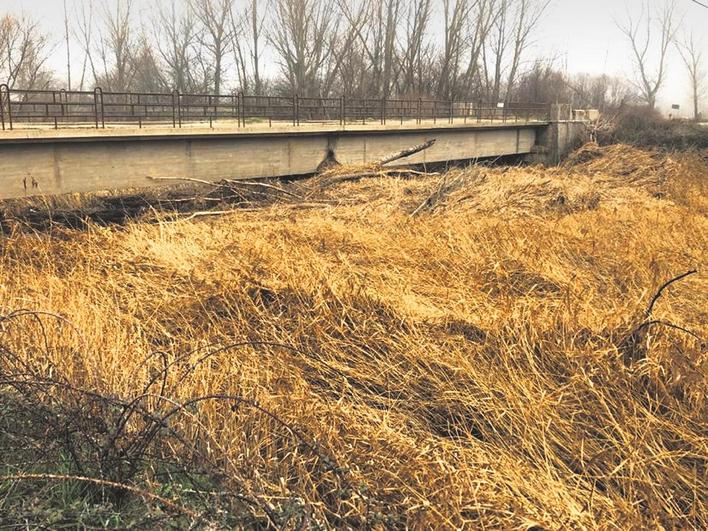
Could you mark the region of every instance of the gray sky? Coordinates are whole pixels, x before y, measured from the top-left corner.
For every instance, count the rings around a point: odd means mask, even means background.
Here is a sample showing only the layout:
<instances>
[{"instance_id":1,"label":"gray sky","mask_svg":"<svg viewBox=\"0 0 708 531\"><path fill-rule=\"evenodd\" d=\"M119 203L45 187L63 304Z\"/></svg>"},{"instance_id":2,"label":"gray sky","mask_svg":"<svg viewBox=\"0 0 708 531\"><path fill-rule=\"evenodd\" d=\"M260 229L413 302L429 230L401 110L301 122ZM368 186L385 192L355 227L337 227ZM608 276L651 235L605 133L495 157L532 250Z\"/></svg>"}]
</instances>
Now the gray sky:
<instances>
[{"instance_id":1,"label":"gray sky","mask_svg":"<svg viewBox=\"0 0 708 531\"><path fill-rule=\"evenodd\" d=\"M614 20L624 17L627 9L635 13L639 11L642 0L553 0L551 5L536 34L536 42L531 54L557 57L557 64L571 72L603 73L632 76L633 64L629 46L615 25ZM39 18L45 27L57 40L61 39L63 30L62 9L62 0L0 0L0 12L25 12ZM674 103L681 103L684 116L689 114L690 93L685 68L678 54L672 49L666 85L659 98L664 106ZM692 31L702 42L704 56L708 62L708 9L703 8L688 0L675 0L679 11L684 15L683 24L685 30ZM50 64L61 74L65 69L64 49L57 48ZM137 0L137 6L147 9L154 5L154 0ZM79 0L68 0L69 8ZM443 0L433 0L441 4Z\"/></svg>"}]
</instances>

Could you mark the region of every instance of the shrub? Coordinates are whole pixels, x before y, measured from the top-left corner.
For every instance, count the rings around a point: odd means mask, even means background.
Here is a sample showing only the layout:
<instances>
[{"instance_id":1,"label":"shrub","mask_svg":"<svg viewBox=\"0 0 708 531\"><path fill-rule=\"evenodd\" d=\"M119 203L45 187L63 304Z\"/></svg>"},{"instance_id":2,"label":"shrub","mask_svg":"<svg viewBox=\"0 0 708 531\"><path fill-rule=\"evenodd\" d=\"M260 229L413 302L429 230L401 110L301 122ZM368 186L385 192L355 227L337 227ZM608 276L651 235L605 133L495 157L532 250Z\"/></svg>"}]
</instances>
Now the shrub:
<instances>
[{"instance_id":1,"label":"shrub","mask_svg":"<svg viewBox=\"0 0 708 531\"><path fill-rule=\"evenodd\" d=\"M598 135L598 141L603 144L622 143L629 143L641 147L656 147L674 149L708 148L708 130L696 124L664 118L658 110L644 106L628 106L622 110L609 130Z\"/></svg>"}]
</instances>

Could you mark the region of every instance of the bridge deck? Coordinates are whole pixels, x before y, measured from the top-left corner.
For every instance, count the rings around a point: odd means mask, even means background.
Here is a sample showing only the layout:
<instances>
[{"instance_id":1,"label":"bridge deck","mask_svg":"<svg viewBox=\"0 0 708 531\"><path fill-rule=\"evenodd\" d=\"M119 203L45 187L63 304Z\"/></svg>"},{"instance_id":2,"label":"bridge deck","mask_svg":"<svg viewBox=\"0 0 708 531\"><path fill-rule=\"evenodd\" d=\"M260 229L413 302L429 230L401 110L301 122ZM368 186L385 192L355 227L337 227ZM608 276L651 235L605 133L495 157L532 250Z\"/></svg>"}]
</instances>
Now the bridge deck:
<instances>
[{"instance_id":1,"label":"bridge deck","mask_svg":"<svg viewBox=\"0 0 708 531\"><path fill-rule=\"evenodd\" d=\"M406 159L405 163L417 164L531 153L536 143L538 132L546 128L548 122L470 122L413 121L402 123L343 125L327 123L267 127L253 124L241 128L222 124L212 129L200 127L152 127L143 129L127 127L17 130L0 133L0 199L40 194L55 194L146 187L156 185L150 177L181 177L212 181L302 175L315 172L321 163L331 157L344 164L360 164L378 160L392 153L435 138L437 142L430 149Z\"/></svg>"},{"instance_id":2,"label":"bridge deck","mask_svg":"<svg viewBox=\"0 0 708 531\"><path fill-rule=\"evenodd\" d=\"M238 126L236 121L220 121L212 125L201 123L186 123L180 128L175 128L170 124L151 124L147 127L138 127L133 124L120 125L112 124L102 128L88 127L84 124L55 129L49 125L35 125L10 130L0 131L0 143L14 143L26 141L48 141L53 142L94 139L116 140L139 137L145 139L169 137L219 137L235 135L251 136L268 135L307 135L326 133L341 133L345 132L364 133L445 130L457 130L532 127L548 125L548 121L536 120L521 121L507 120L492 120L462 119L458 118L452 121L446 120L406 120L397 122L356 124L350 123L342 125L338 122L303 123L296 126L282 122L269 124L261 122Z\"/></svg>"}]
</instances>

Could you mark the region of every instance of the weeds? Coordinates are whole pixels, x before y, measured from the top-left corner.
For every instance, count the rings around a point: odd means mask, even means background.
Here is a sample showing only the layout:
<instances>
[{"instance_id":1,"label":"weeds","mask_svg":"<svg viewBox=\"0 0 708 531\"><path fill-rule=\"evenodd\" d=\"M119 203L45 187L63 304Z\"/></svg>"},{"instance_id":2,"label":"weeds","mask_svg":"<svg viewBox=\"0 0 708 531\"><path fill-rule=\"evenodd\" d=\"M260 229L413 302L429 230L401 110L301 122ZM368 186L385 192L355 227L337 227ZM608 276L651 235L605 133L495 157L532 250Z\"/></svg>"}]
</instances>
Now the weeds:
<instances>
[{"instance_id":1,"label":"weeds","mask_svg":"<svg viewBox=\"0 0 708 531\"><path fill-rule=\"evenodd\" d=\"M168 223L153 214L115 229L90 223L81 232L53 226L47 233L12 229L0 242L0 458L1 525L67 523L108 527L283 528L706 528L706 434L706 254L705 165L692 155L670 156L628 148L589 146L564 167L452 169L446 177L364 178L323 187L320 182L277 184L298 198L273 190L280 199L218 217ZM628 339L640 335L626 358Z\"/></svg>"}]
</instances>

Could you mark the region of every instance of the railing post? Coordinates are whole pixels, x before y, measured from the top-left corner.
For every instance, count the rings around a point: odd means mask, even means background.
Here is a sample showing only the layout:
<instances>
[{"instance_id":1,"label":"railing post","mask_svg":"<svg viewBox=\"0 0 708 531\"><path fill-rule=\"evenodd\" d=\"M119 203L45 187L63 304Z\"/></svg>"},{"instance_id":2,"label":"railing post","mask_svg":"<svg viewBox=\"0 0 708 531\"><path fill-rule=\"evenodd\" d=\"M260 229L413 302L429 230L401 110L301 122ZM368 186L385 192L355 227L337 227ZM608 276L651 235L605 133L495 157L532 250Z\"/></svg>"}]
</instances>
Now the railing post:
<instances>
[{"instance_id":1,"label":"railing post","mask_svg":"<svg viewBox=\"0 0 708 531\"><path fill-rule=\"evenodd\" d=\"M97 87L94 90L94 110L95 126L97 130L99 127L99 99L100 89L101 88Z\"/></svg>"},{"instance_id":2,"label":"railing post","mask_svg":"<svg viewBox=\"0 0 708 531\"><path fill-rule=\"evenodd\" d=\"M246 126L247 108L246 109L247 101L246 96L241 91L239 94L239 106L241 125L245 128Z\"/></svg>"},{"instance_id":3,"label":"railing post","mask_svg":"<svg viewBox=\"0 0 708 531\"><path fill-rule=\"evenodd\" d=\"M241 127L241 118L238 114L238 110L237 103L238 93L233 93L232 91L231 96L231 118L237 118L236 127Z\"/></svg>"},{"instance_id":4,"label":"railing post","mask_svg":"<svg viewBox=\"0 0 708 531\"><path fill-rule=\"evenodd\" d=\"M182 126L182 111L181 98L181 94L179 90L176 91L177 103L177 112L178 126L181 130Z\"/></svg>"},{"instance_id":5,"label":"railing post","mask_svg":"<svg viewBox=\"0 0 708 531\"><path fill-rule=\"evenodd\" d=\"M13 121L11 101L11 90L7 84L2 84L4 85L0 85L0 107L2 107L2 96L4 92L7 105L6 118L10 130L13 130ZM5 126L3 124L3 131Z\"/></svg>"},{"instance_id":6,"label":"railing post","mask_svg":"<svg viewBox=\"0 0 708 531\"><path fill-rule=\"evenodd\" d=\"M346 104L345 100L346 96L342 95L340 98L340 124L343 128L345 125L345 110Z\"/></svg>"},{"instance_id":7,"label":"railing post","mask_svg":"<svg viewBox=\"0 0 708 531\"><path fill-rule=\"evenodd\" d=\"M300 107L299 96L297 93L294 97L294 105L295 121L294 125L299 127L300 123Z\"/></svg>"},{"instance_id":8,"label":"railing post","mask_svg":"<svg viewBox=\"0 0 708 531\"><path fill-rule=\"evenodd\" d=\"M382 97L381 104L381 125L386 125L386 99Z\"/></svg>"},{"instance_id":9,"label":"railing post","mask_svg":"<svg viewBox=\"0 0 708 531\"><path fill-rule=\"evenodd\" d=\"M68 92L64 89L60 89L59 94L59 98L61 114L62 118L66 118L67 116Z\"/></svg>"},{"instance_id":10,"label":"railing post","mask_svg":"<svg viewBox=\"0 0 708 531\"><path fill-rule=\"evenodd\" d=\"M422 110L422 98L418 98L417 111L417 125L420 125L422 122L422 114L421 116Z\"/></svg>"},{"instance_id":11,"label":"railing post","mask_svg":"<svg viewBox=\"0 0 708 531\"><path fill-rule=\"evenodd\" d=\"M0 85L0 121L3 132L5 129L5 118L4 103L3 99L7 88L7 85L4 84Z\"/></svg>"}]
</instances>

